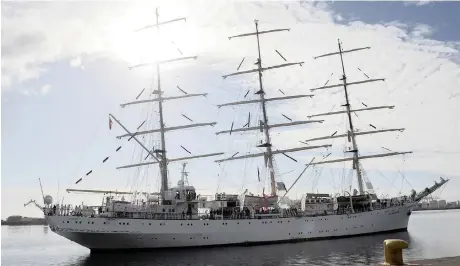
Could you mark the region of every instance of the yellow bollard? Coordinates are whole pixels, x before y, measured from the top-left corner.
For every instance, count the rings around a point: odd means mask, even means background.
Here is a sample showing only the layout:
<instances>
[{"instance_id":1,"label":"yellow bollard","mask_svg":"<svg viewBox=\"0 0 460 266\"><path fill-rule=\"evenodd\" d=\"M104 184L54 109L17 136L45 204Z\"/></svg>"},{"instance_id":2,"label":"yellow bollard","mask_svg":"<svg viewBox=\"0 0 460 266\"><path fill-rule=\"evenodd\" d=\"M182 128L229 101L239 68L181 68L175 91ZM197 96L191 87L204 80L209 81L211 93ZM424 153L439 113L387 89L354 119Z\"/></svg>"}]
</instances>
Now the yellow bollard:
<instances>
[{"instance_id":1,"label":"yellow bollard","mask_svg":"<svg viewBox=\"0 0 460 266\"><path fill-rule=\"evenodd\" d=\"M402 253L402 249L404 249L408 248L408 243L405 241L397 239L388 239L384 241L384 256L385 264L388 265L405 265L403 261Z\"/></svg>"}]
</instances>

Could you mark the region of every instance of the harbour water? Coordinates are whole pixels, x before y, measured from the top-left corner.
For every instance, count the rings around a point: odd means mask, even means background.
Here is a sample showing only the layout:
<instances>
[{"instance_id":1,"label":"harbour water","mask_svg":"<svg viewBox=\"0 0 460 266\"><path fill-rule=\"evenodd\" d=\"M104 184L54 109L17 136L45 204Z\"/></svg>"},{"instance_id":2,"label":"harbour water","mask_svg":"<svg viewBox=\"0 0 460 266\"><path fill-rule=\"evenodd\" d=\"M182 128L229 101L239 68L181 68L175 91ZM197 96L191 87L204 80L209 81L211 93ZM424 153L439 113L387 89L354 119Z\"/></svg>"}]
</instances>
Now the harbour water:
<instances>
[{"instance_id":1,"label":"harbour water","mask_svg":"<svg viewBox=\"0 0 460 266\"><path fill-rule=\"evenodd\" d=\"M243 247L226 247L160 250L153 250L138 252L107 254L90 254L89 250L56 235L46 226L2 226L1 245L1 263L6 266L15 265L28 266L57 265L61 266L106 265L122 266L167 265L211 265L215 266L226 265L342 265L375 265L383 261L383 240L391 238L396 238L405 240L409 242L409 249L404 251L404 260L415 260L454 256L460 256L460 210L450 210L448 211L430 211L414 212L410 220L408 232L404 232L342 239L283 244Z\"/></svg>"}]
</instances>

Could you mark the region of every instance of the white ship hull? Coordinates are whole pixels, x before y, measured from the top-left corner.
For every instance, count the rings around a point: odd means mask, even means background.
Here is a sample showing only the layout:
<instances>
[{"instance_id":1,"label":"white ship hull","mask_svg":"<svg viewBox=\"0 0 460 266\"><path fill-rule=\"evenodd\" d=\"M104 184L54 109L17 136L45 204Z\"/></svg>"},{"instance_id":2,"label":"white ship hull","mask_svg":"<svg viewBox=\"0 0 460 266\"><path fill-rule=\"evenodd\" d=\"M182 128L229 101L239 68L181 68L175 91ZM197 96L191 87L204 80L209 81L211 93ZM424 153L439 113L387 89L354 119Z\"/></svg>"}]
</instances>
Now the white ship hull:
<instances>
[{"instance_id":1,"label":"white ship hull","mask_svg":"<svg viewBox=\"0 0 460 266\"><path fill-rule=\"evenodd\" d=\"M311 217L299 217L268 219L202 220L155 220L133 219L116 219L64 216L46 216L52 231L68 239L94 251L101 250L188 247L244 244L259 244L279 242L303 241L321 239L346 237L402 230L407 230L411 210L414 206L412 203L407 205L353 214L334 215Z\"/></svg>"}]
</instances>

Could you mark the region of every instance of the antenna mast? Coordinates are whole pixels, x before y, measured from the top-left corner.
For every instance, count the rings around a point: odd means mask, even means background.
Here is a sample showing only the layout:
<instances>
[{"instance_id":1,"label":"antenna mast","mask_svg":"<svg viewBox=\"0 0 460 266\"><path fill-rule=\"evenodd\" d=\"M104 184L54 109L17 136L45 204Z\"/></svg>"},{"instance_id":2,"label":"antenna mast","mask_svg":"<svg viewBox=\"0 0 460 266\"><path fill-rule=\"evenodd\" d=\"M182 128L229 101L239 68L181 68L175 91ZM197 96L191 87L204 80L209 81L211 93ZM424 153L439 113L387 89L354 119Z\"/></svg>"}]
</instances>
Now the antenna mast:
<instances>
[{"instance_id":1,"label":"antenna mast","mask_svg":"<svg viewBox=\"0 0 460 266\"><path fill-rule=\"evenodd\" d=\"M362 135L395 131L403 131L405 128L393 129L387 129L364 132L355 132L351 115L352 112L385 109L393 109L395 106L379 106L353 110L352 111L348 93L348 86L378 81L382 81L386 80L382 78L376 79L369 79L365 80L354 82L347 82L347 76L346 76L343 58L343 54L346 53L363 50L370 49L370 47L357 48L343 51L342 44L338 39L338 47L339 51L337 52L330 53L315 57L314 59L335 55L340 55L342 70L342 84L330 85L311 89L311 91L319 90L343 86L346 103L343 105L346 109L346 111L332 112L309 116L309 117L339 114L347 112L349 124L349 129L347 134L334 135L316 138L308 140L306 141L313 141L348 136L348 141L352 143L352 149L346 152L353 152L353 158L349 158L318 162L311 165L330 163L352 160L353 162L353 169L355 169L357 173L359 192L362 196L364 194L364 190L362 177L362 173L359 160L362 159L391 156L410 153L412 152L394 152L383 154L378 154L366 156L359 156L359 152L356 137L358 135Z\"/></svg>"},{"instance_id":2,"label":"antenna mast","mask_svg":"<svg viewBox=\"0 0 460 266\"><path fill-rule=\"evenodd\" d=\"M269 125L266 107L266 102L270 101L291 99L305 97L311 97L314 95L301 95L272 98L265 98L265 93L263 85L262 75L263 71L295 65L302 65L304 62L289 63L267 67L262 67L262 59L261 55L259 35L268 33L284 31L289 31L289 29L278 29L263 31L259 31L259 27L258 20L254 20L256 31L252 33L241 34L229 37L229 39L240 37L244 37L256 35L258 56L256 64L257 64L257 69L238 72L223 76L224 79L230 76L232 76L257 72L259 77L259 89L255 94L260 95L258 100L243 101L223 104L218 107L254 103L260 103L262 109L263 121L260 121L259 127L249 127L249 120L247 128L233 129L226 131L217 132L216 134L239 131L256 130L258 129L264 133L265 139L265 143L256 146L266 148L266 152L262 153L226 158L228 159L217 160L216 162L254 157L259 156L263 156L265 160L265 166L268 167L270 173L271 187L271 195L276 197L276 185L273 161L273 155L281 153L285 155L285 152L294 151L324 147L328 147L329 145L306 147L294 149L286 150L273 151L271 142L269 129L272 127L290 126L309 123L318 122L320 123L324 120L317 120L301 121L281 124ZM277 50L276 52L286 61L286 60ZM238 69L241 65L242 61Z\"/></svg>"}]
</instances>

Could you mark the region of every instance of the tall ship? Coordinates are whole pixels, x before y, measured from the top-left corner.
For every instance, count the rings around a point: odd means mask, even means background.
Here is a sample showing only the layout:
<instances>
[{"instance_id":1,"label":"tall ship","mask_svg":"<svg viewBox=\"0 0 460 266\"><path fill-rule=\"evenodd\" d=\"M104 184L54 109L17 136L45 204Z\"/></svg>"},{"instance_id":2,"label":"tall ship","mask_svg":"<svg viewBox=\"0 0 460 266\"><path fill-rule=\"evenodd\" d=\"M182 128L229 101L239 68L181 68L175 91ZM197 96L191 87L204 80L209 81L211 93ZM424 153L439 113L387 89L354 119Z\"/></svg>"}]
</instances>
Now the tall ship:
<instances>
[{"instance_id":1,"label":"tall ship","mask_svg":"<svg viewBox=\"0 0 460 266\"><path fill-rule=\"evenodd\" d=\"M286 116L287 123L269 123L267 103L300 99L313 100L311 94L269 97L265 91L263 74L279 68L301 66L304 62L288 63L285 57L277 50L278 55L286 62L272 66L263 65L259 36L266 34L282 34L290 29L259 30L259 22L255 19L255 31L228 37L232 39L247 37L256 39L257 49L257 60L254 69L239 71L244 59L238 67L237 72L222 76L225 80L242 75L257 75L259 85L253 92L252 99L219 104L219 108L231 107L235 108L247 105L259 105L261 111L256 123L251 124L251 113L245 126L238 128L232 123L227 130L216 132L217 135L245 132L254 132L262 136L261 140L253 146L261 152L239 155L233 152L226 157L221 157L225 153L219 152L176 158L169 158L165 134L170 131L199 127L214 126L217 122L205 122L169 127L165 126L163 105L172 101L207 95L203 93L189 94L179 87L182 94L178 96L165 96L160 79L161 67L165 64L197 58L190 56L154 62L157 83L149 99L123 103L122 107L141 104L158 106L158 128L145 130L131 130L110 113L110 126L114 123L126 132L118 138L132 140L138 144L145 156L139 163L117 167L120 169L158 165L161 179L159 191L153 193L146 190L122 191L67 189L67 192L99 193L104 195L101 206L72 206L64 203L54 204L51 196L43 196L45 206L42 207L47 221L53 232L93 251L132 249L186 247L251 244L261 244L347 237L407 230L412 209L423 199L444 185L449 179L442 179L419 193L413 190L405 196L379 198L367 178L362 164L363 160L412 153L408 151L361 155L359 150L357 136L405 130L400 128L365 131L358 130L354 127L352 113L391 108L395 106L380 106L360 108L352 108L347 88L361 84L382 81L383 79L369 79L358 81L348 81L343 60L344 54L369 49L369 47L345 50L339 40L338 51L322 55L315 58L334 56L339 57L342 68L341 83L310 89L314 92L343 87L345 102L341 111L316 114L308 114L308 120L294 121ZM211 157L220 157L212 163L233 163L250 158L263 158L263 170L267 175L270 186L267 192L252 193L246 189L240 194L220 192L212 196L200 195L188 181L187 162L199 159L207 159ZM357 188L345 190L340 194L305 192L299 201L286 201L286 196L308 168L341 162L350 162L349 167L358 184ZM308 139L299 147L275 149L272 142L271 130L310 124L320 125L323 121L316 118L328 117L334 115L346 115L348 132ZM313 150L325 151L331 144L314 144L326 140L342 137L348 140L344 158L328 159L329 155L311 159L308 164L302 166L303 171L289 188L279 181L274 157L283 156L297 162L292 153ZM182 161L182 172L175 187L169 184L170 176L168 164ZM160 22L157 9L155 24L144 28L154 28L158 31L166 24L179 21L183 18ZM152 148L143 141L142 136L159 135L159 143ZM257 174L254 178L260 178L259 168ZM75 184L82 182L81 177Z\"/></svg>"}]
</instances>

